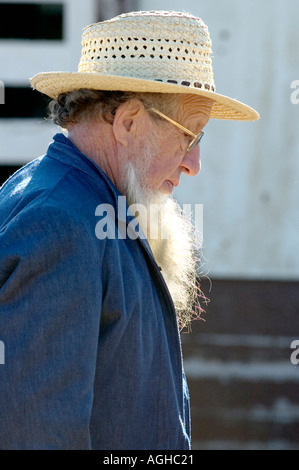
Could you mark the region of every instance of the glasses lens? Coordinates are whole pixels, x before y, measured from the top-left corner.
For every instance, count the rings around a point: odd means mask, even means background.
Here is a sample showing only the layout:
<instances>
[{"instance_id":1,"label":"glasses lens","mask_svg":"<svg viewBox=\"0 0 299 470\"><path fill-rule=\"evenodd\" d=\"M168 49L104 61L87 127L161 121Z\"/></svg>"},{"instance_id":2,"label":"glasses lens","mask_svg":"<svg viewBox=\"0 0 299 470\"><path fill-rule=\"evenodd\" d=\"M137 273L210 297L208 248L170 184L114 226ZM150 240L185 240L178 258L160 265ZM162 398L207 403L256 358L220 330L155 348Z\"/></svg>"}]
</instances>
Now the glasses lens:
<instances>
[{"instance_id":1,"label":"glasses lens","mask_svg":"<svg viewBox=\"0 0 299 470\"><path fill-rule=\"evenodd\" d=\"M188 148L188 151L191 151L192 150L198 145L202 138L204 134L204 132L202 132L198 134L197 137L194 138L191 142Z\"/></svg>"}]
</instances>

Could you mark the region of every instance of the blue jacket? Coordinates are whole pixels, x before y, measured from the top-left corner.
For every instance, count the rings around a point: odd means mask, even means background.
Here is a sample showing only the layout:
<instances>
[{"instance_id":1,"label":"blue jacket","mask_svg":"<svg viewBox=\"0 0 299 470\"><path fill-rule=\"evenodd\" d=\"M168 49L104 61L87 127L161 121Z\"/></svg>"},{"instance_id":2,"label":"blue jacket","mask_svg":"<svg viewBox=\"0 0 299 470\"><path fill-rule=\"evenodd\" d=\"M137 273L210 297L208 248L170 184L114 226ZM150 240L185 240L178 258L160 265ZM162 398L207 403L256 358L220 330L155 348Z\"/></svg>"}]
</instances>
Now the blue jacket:
<instances>
[{"instance_id":1,"label":"blue jacket","mask_svg":"<svg viewBox=\"0 0 299 470\"><path fill-rule=\"evenodd\" d=\"M96 208L102 204L110 204L118 214L118 190L96 164L85 156L62 134L57 134L46 155L33 161L17 172L5 183L0 192L0 339L5 345L5 363L0 365L0 449L104 449L186 450L190 448L189 396L182 365L181 346L174 307L169 292L146 240L132 237L101 238L96 235L96 226L102 219L96 215Z\"/></svg>"}]
</instances>

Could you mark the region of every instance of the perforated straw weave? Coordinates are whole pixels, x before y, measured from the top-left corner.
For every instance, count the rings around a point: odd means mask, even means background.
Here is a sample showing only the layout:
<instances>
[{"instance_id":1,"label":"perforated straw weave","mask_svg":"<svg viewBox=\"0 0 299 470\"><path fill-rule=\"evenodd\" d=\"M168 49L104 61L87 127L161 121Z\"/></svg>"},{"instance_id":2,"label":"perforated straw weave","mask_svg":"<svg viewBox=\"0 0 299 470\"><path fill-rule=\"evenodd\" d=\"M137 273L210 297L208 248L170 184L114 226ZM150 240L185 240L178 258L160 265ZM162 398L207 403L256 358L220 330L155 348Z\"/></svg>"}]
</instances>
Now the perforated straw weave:
<instances>
[{"instance_id":1,"label":"perforated straw weave","mask_svg":"<svg viewBox=\"0 0 299 470\"><path fill-rule=\"evenodd\" d=\"M201 19L185 13L160 11L148 11L127 13L108 20L90 25L84 29L82 37L82 53L77 72L46 72L37 75L31 79L32 87L56 99L60 93L82 88L92 89L170 93L189 93L205 96L215 101L211 113L211 118L242 120L255 120L259 118L258 113L250 107L238 101L216 93L211 60L211 42L208 28Z\"/></svg>"}]
</instances>

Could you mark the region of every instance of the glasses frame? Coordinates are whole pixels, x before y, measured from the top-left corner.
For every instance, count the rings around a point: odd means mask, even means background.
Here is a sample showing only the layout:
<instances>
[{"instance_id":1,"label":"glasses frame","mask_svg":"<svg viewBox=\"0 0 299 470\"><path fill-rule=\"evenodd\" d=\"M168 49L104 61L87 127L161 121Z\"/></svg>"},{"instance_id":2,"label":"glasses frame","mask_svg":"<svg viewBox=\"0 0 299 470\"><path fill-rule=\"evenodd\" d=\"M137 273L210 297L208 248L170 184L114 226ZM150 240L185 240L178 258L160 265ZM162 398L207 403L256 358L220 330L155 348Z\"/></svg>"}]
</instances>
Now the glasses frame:
<instances>
[{"instance_id":1,"label":"glasses frame","mask_svg":"<svg viewBox=\"0 0 299 470\"><path fill-rule=\"evenodd\" d=\"M151 111L157 114L177 127L186 133L193 137L187 148L187 152L189 152L195 148L198 145L202 138L204 134L203 130L197 134L194 133L183 126L166 115L156 109L156 108L153 107L149 109L151 110Z\"/></svg>"}]
</instances>

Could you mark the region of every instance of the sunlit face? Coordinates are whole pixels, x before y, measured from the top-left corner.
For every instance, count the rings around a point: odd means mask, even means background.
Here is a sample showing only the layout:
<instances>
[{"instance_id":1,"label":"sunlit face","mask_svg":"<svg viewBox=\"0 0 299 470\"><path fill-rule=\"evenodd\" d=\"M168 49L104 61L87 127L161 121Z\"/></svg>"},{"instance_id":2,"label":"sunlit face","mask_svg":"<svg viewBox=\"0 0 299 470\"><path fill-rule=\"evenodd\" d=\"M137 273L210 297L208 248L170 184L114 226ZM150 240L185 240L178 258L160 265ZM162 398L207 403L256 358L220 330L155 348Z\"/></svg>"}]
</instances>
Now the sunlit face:
<instances>
[{"instance_id":1,"label":"sunlit face","mask_svg":"<svg viewBox=\"0 0 299 470\"><path fill-rule=\"evenodd\" d=\"M160 120L155 123L159 127L157 149L151 160L146 173L144 182L149 189L155 190L159 190L166 195L170 195L174 187L179 185L181 173L191 176L195 176L200 170L200 148L198 144L192 151L187 152L188 145L192 138L174 125L164 120ZM170 116L179 123L191 131L196 134L203 130L209 120L213 101L205 98L192 95L187 95L181 98L177 117Z\"/></svg>"}]
</instances>

